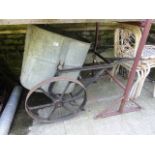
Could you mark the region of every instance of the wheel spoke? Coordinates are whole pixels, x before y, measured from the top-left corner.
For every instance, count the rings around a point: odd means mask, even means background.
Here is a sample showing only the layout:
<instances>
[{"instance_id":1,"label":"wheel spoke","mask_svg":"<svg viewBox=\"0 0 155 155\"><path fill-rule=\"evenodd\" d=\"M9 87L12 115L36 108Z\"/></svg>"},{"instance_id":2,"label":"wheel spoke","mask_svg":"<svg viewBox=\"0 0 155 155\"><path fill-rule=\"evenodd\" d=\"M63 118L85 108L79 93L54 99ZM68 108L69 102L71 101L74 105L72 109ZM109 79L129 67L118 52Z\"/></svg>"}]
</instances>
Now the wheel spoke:
<instances>
[{"instance_id":1,"label":"wheel spoke","mask_svg":"<svg viewBox=\"0 0 155 155\"><path fill-rule=\"evenodd\" d=\"M80 95L76 95L78 96L75 96L69 99L64 100L63 103L72 102L81 98L82 98L84 97Z\"/></svg>"},{"instance_id":2,"label":"wheel spoke","mask_svg":"<svg viewBox=\"0 0 155 155\"><path fill-rule=\"evenodd\" d=\"M70 105L75 106L80 106L76 103L78 102L74 102L76 104L72 104L73 102L69 102Z\"/></svg>"},{"instance_id":3,"label":"wheel spoke","mask_svg":"<svg viewBox=\"0 0 155 155\"><path fill-rule=\"evenodd\" d=\"M71 84L70 80L67 85L61 95L59 99L60 101L62 99L70 84Z\"/></svg>"},{"instance_id":4,"label":"wheel spoke","mask_svg":"<svg viewBox=\"0 0 155 155\"><path fill-rule=\"evenodd\" d=\"M56 100L51 96L50 95L50 94L40 87L41 88L37 88L42 91L43 94L47 96L47 97L53 101Z\"/></svg>"},{"instance_id":5,"label":"wheel spoke","mask_svg":"<svg viewBox=\"0 0 155 155\"><path fill-rule=\"evenodd\" d=\"M55 111L58 107L55 105L53 109L50 113L48 117L48 120L50 120Z\"/></svg>"},{"instance_id":6,"label":"wheel spoke","mask_svg":"<svg viewBox=\"0 0 155 155\"><path fill-rule=\"evenodd\" d=\"M67 85L62 94L61 97L62 98L67 90L71 83L70 80L67 84Z\"/></svg>"},{"instance_id":7,"label":"wheel spoke","mask_svg":"<svg viewBox=\"0 0 155 155\"><path fill-rule=\"evenodd\" d=\"M68 103L73 106L79 106L75 100L74 100L70 102L68 102ZM71 98L73 98L73 95L70 93ZM72 104L73 103L75 104Z\"/></svg>"},{"instance_id":8,"label":"wheel spoke","mask_svg":"<svg viewBox=\"0 0 155 155\"><path fill-rule=\"evenodd\" d=\"M62 107L71 113L75 113L73 111L64 104L63 105Z\"/></svg>"},{"instance_id":9,"label":"wheel spoke","mask_svg":"<svg viewBox=\"0 0 155 155\"><path fill-rule=\"evenodd\" d=\"M35 110L42 109L48 107L55 106L51 103L48 104L35 106L33 107L29 107L30 110Z\"/></svg>"}]
</instances>

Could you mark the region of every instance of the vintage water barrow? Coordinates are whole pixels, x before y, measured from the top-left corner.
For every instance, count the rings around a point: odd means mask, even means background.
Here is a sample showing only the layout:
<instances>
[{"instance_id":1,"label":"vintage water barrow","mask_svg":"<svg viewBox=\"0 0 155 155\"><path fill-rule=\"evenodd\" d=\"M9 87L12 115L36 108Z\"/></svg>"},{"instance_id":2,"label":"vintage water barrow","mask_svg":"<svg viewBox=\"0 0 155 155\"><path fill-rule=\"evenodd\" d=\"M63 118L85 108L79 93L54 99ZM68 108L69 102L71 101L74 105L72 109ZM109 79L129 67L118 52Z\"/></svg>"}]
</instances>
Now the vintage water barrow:
<instances>
[{"instance_id":1,"label":"vintage water barrow","mask_svg":"<svg viewBox=\"0 0 155 155\"><path fill-rule=\"evenodd\" d=\"M23 61L20 79L22 85L26 88L30 90L26 98L25 105L26 110L30 117L36 120L43 122L53 122L59 120L63 120L75 115L78 111L83 110L87 100L86 89L88 85L99 79L103 77L105 70L113 67L113 63L108 64L104 64L83 66L85 60L90 47L90 43L83 42L54 33L32 25L31 24L28 28L26 36L24 56ZM87 78L83 79L81 76L81 72L88 71L92 71L95 70L95 71L92 77Z\"/></svg>"}]
</instances>

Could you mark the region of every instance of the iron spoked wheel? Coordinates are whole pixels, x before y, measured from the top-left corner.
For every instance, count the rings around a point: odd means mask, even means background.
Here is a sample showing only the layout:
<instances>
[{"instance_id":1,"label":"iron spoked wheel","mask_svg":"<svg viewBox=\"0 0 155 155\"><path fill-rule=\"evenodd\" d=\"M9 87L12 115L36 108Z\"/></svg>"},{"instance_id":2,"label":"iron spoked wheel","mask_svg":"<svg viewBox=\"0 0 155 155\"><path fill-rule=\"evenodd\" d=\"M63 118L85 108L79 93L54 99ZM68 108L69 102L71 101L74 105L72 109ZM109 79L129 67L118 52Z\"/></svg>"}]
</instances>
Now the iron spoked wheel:
<instances>
[{"instance_id":1,"label":"iron spoked wheel","mask_svg":"<svg viewBox=\"0 0 155 155\"><path fill-rule=\"evenodd\" d=\"M80 81L65 77L52 77L38 84L31 89L27 95L25 103L25 108L29 116L33 119L43 123L53 123L59 121L60 121L71 118L76 115L79 111L83 110L87 100L86 91L84 86ZM58 84L58 83L62 83L65 82L65 87L60 91L56 92L55 90L53 93L54 86ZM46 92L45 88L46 86L50 86L49 87ZM72 86L72 90L71 92L71 88Z\"/></svg>"}]
</instances>

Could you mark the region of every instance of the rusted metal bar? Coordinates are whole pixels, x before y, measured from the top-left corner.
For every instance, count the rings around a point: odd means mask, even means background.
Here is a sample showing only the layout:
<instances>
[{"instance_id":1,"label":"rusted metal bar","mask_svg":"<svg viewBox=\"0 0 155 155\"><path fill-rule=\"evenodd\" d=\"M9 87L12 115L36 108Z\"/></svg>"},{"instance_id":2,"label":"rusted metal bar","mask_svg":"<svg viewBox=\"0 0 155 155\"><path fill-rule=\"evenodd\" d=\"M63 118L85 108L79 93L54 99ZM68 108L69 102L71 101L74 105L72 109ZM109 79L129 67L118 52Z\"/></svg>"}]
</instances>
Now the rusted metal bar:
<instances>
[{"instance_id":1,"label":"rusted metal bar","mask_svg":"<svg viewBox=\"0 0 155 155\"><path fill-rule=\"evenodd\" d=\"M109 71L106 71L106 72L113 80L118 86L125 90L125 85L116 78L113 76L112 75Z\"/></svg>"},{"instance_id":2,"label":"rusted metal bar","mask_svg":"<svg viewBox=\"0 0 155 155\"><path fill-rule=\"evenodd\" d=\"M122 113L118 112L120 111L114 110L105 111L107 110L103 111L103 112L98 114L98 115L95 116L95 119L101 118L105 118L115 116L122 114ZM124 109L123 113L126 113L135 112L141 110L141 107L139 106L135 107L128 107Z\"/></svg>"},{"instance_id":3,"label":"rusted metal bar","mask_svg":"<svg viewBox=\"0 0 155 155\"><path fill-rule=\"evenodd\" d=\"M95 54L96 55L100 58L107 63L109 63L111 62L107 59L103 57L103 56L96 52L94 52Z\"/></svg>"},{"instance_id":4,"label":"rusted metal bar","mask_svg":"<svg viewBox=\"0 0 155 155\"><path fill-rule=\"evenodd\" d=\"M100 24L96 23L96 27L95 40L94 52L96 52L98 44L98 40L99 30L99 25Z\"/></svg>"},{"instance_id":5,"label":"rusted metal bar","mask_svg":"<svg viewBox=\"0 0 155 155\"><path fill-rule=\"evenodd\" d=\"M94 70L109 69L113 67L114 63L110 63L112 64L105 64L93 65L89 66L77 67L65 69L61 69L57 71L61 73L64 72L79 71L85 71Z\"/></svg>"},{"instance_id":6,"label":"rusted metal bar","mask_svg":"<svg viewBox=\"0 0 155 155\"><path fill-rule=\"evenodd\" d=\"M138 65L139 61L141 57L142 51L147 39L152 23L152 21L153 20L150 19L146 20L146 21L142 35L142 37L140 41L140 42L137 52L134 62L133 66L132 67L129 75L129 79L127 85L123 96L124 96L121 102L121 104L118 111L121 113L123 112L125 104L128 99L131 88L135 77L136 71L136 69Z\"/></svg>"},{"instance_id":7,"label":"rusted metal bar","mask_svg":"<svg viewBox=\"0 0 155 155\"><path fill-rule=\"evenodd\" d=\"M94 45L92 59L93 57L93 64L97 63L96 62L96 56L95 52L96 52L98 46L98 42L99 30L99 25L96 21L96 25L95 38L95 44ZM93 70L92 69L92 78L95 74Z\"/></svg>"}]
</instances>

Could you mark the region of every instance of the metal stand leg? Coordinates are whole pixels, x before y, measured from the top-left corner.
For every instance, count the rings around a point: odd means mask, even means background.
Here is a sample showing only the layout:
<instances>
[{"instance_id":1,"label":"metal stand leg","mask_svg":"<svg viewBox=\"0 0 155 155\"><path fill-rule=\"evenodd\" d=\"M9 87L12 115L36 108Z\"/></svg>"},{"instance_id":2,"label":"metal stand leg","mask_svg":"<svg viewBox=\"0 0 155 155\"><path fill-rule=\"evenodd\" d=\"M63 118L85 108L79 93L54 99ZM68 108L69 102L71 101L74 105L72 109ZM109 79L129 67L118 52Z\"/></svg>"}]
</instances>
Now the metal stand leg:
<instances>
[{"instance_id":1,"label":"metal stand leg","mask_svg":"<svg viewBox=\"0 0 155 155\"><path fill-rule=\"evenodd\" d=\"M119 97L119 100L114 103L116 104L114 105L119 104L117 109L112 109L113 106L115 105L112 106L111 107L110 109L107 109L101 112L95 116L95 119L99 118L103 118L119 115L123 113L119 112L119 109L120 103L123 98L122 96L120 99ZM123 112L124 113L134 112L140 110L141 108L134 100L130 99L129 101L131 102L130 105L128 101L128 106L124 107ZM109 72L107 71L108 74L111 78L120 88L124 89L125 92L125 88L124 84L121 83L123 82L121 82L116 78Z\"/></svg>"},{"instance_id":2,"label":"metal stand leg","mask_svg":"<svg viewBox=\"0 0 155 155\"><path fill-rule=\"evenodd\" d=\"M147 39L151 27L152 21L151 19L147 20L146 21L144 27L143 34L142 32L142 36L137 52L134 62L134 63L132 67L131 72L130 71L128 82L125 89L123 97L121 100L121 102L118 110L112 111L106 112L108 111L103 111L96 116L96 118L103 117L107 117L116 115L129 112L136 111L140 109L140 106L137 106L137 108L131 109L126 109L125 106L127 101L129 101L129 94L135 77L136 71L136 69L138 65L139 61L141 57L142 51Z\"/></svg>"},{"instance_id":3,"label":"metal stand leg","mask_svg":"<svg viewBox=\"0 0 155 155\"><path fill-rule=\"evenodd\" d=\"M144 29L142 35L141 41L140 42L139 47L137 51L136 57L135 58L134 63L133 65L130 73L128 82L123 96L124 96L124 97L121 102L120 109L119 107L119 112L121 112L122 113L124 109L124 106L126 102L128 99L129 93L135 77L136 71L136 69L138 65L139 61L141 57L142 51L146 42L147 38L148 37L152 22L152 20L148 19L150 20L146 20L146 25L145 23Z\"/></svg>"}]
</instances>

